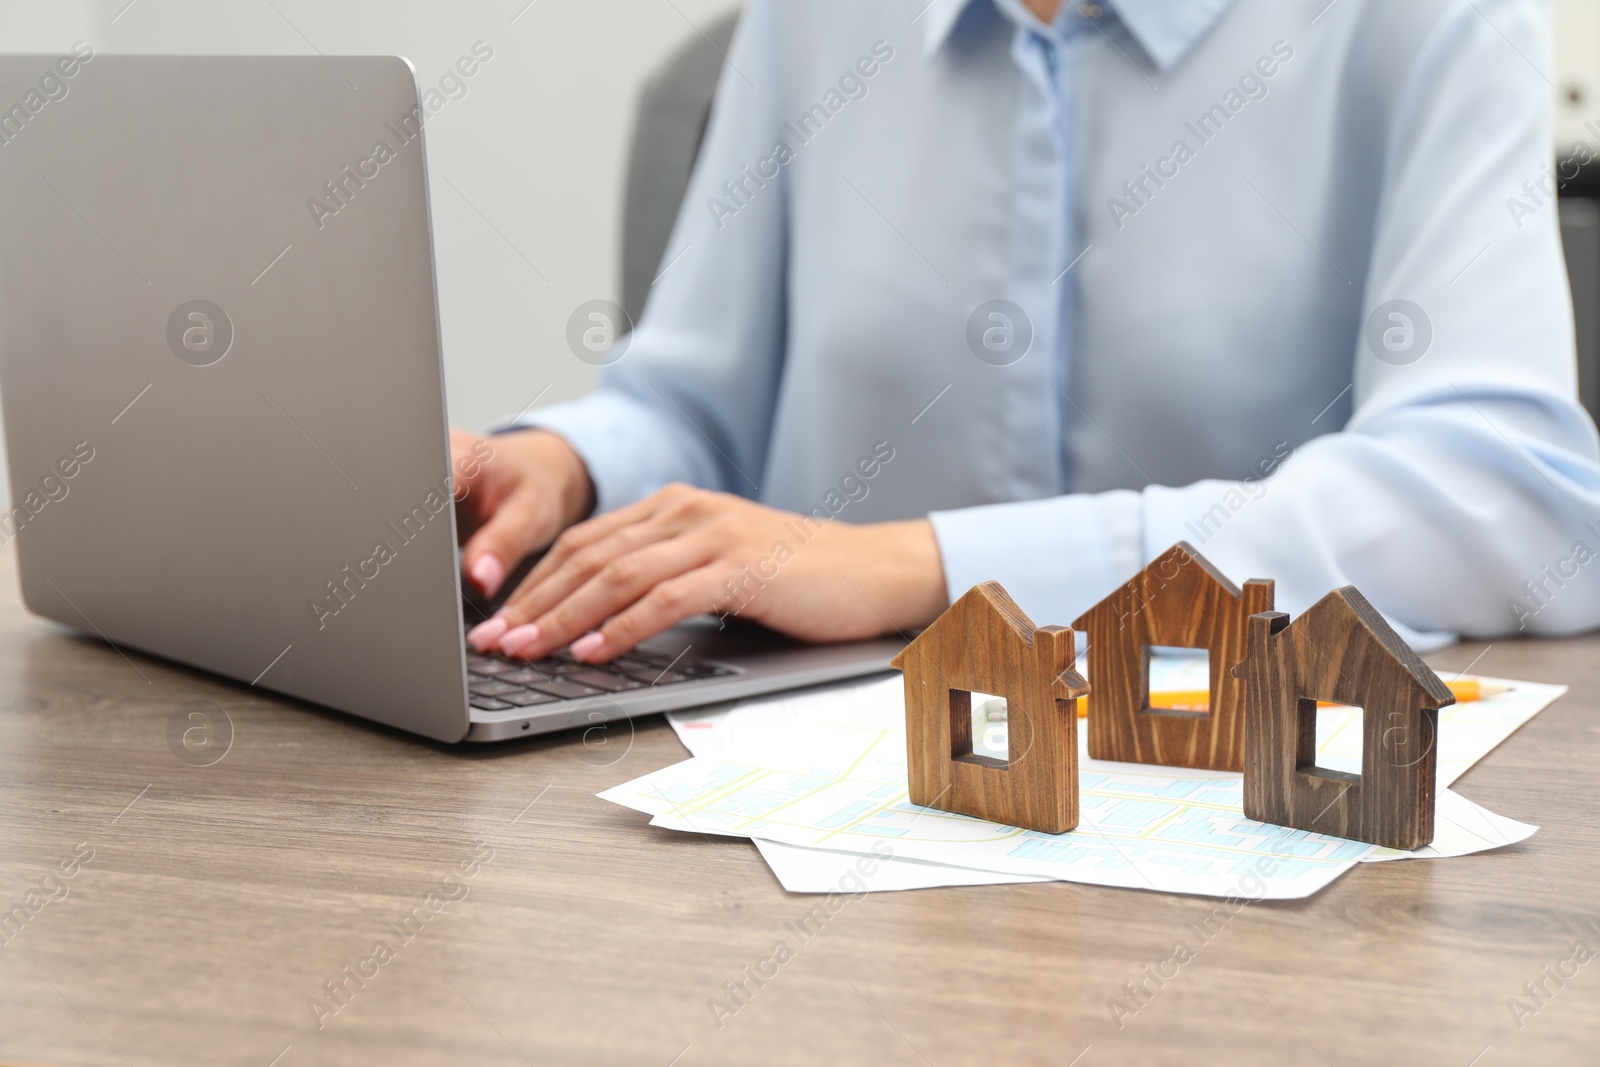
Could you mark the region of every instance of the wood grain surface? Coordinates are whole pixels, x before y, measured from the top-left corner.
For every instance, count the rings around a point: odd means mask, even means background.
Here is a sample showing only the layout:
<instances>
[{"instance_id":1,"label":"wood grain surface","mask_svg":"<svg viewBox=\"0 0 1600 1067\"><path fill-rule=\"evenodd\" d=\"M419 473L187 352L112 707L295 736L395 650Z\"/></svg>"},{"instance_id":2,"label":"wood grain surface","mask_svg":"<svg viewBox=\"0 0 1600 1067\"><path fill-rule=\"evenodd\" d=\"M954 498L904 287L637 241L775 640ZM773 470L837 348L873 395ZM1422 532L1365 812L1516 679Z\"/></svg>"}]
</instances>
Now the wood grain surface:
<instances>
[{"instance_id":1,"label":"wood grain surface","mask_svg":"<svg viewBox=\"0 0 1600 1067\"><path fill-rule=\"evenodd\" d=\"M1086 722L1089 755L1098 759L1234 771L1243 770L1244 686L1230 671L1244 656L1247 621L1253 614L1273 609L1274 583L1253 579L1238 587L1188 544L1181 541L1071 624L1088 635L1087 667L1093 686ZM1209 655L1209 704L1206 712L1167 710L1150 706L1148 665L1151 645L1206 649Z\"/></svg>"},{"instance_id":2,"label":"wood grain surface","mask_svg":"<svg viewBox=\"0 0 1600 1067\"><path fill-rule=\"evenodd\" d=\"M1200 942L1194 932L1218 901L1055 883L871 894L852 900L803 943L789 929L822 900L783 892L749 842L649 829L644 816L597 800L594 793L687 755L660 717L598 737L567 734L484 748L436 745L108 647L22 614L6 553L0 585L0 909L16 907L83 844L93 857L0 948L0 1060L25 1064L244 1067L470 1065L1044 1065L1594 1064L1600 1027L1600 961L1587 963L1560 988L1548 979L1580 939L1600 945L1600 639L1465 644L1429 658L1437 667L1573 685L1573 689L1455 785L1496 812L1543 826L1524 844L1458 860L1364 865L1308 901L1250 904ZM461 887L322 1027L307 1003L393 931L450 878ZM232 721L232 748L211 767L183 763L168 744L169 728L208 704ZM794 955L719 1029L706 1003L768 956L783 937ZM1140 981L1154 994L1116 1026L1107 1003ZM1507 1001L1541 980L1551 996L1515 1021ZM1195 955L1158 987L1150 978L1183 940ZM463 875L483 842L493 857Z\"/></svg>"},{"instance_id":3,"label":"wood grain surface","mask_svg":"<svg viewBox=\"0 0 1600 1067\"><path fill-rule=\"evenodd\" d=\"M1291 622L1286 613L1270 612L1251 617L1246 658L1232 670L1246 685L1243 811L1251 819L1406 850L1433 842L1439 709L1456 703L1443 681L1420 660L1354 586L1330 593ZM1320 700L1362 708L1362 767L1360 775L1316 767L1317 704Z\"/></svg>"},{"instance_id":4,"label":"wood grain surface","mask_svg":"<svg viewBox=\"0 0 1600 1067\"><path fill-rule=\"evenodd\" d=\"M965 593L892 661L904 674L909 799L920 805L1054 834L1073 830L1079 821L1078 726L1076 698L1089 690L1075 669L1074 631L1060 627L1036 628L999 584L985 581ZM1007 699L1008 760L974 754L972 734L972 693L987 693Z\"/></svg>"}]
</instances>

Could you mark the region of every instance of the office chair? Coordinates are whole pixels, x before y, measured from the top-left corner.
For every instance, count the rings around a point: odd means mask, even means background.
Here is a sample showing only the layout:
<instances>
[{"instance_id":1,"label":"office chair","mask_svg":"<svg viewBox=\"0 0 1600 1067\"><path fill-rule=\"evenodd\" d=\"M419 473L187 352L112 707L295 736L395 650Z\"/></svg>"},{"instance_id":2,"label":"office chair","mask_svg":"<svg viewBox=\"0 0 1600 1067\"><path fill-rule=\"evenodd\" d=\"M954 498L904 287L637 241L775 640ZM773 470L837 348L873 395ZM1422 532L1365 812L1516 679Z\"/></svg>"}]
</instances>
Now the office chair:
<instances>
[{"instance_id":1,"label":"office chair","mask_svg":"<svg viewBox=\"0 0 1600 1067\"><path fill-rule=\"evenodd\" d=\"M639 322L653 282L663 268L667 245L704 136L715 90L739 13L734 10L690 37L648 80L641 92L630 154L624 214L622 272L623 307L632 322Z\"/></svg>"},{"instance_id":2,"label":"office chair","mask_svg":"<svg viewBox=\"0 0 1600 1067\"><path fill-rule=\"evenodd\" d=\"M1593 417L1600 422L1600 202L1589 196L1567 196L1564 190L1560 203L1560 221L1567 269L1573 298L1579 366L1580 398Z\"/></svg>"}]
</instances>

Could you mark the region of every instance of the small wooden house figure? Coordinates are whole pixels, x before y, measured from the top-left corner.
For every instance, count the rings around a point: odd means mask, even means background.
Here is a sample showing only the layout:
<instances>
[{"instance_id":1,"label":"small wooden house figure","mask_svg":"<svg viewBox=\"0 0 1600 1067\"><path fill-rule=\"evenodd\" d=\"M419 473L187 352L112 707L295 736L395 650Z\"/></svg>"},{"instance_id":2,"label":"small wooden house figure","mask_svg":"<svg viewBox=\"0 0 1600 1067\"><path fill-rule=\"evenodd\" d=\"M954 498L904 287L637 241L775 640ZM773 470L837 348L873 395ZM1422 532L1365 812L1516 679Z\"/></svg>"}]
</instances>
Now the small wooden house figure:
<instances>
[{"instance_id":1,"label":"small wooden house figure","mask_svg":"<svg viewBox=\"0 0 1600 1067\"><path fill-rule=\"evenodd\" d=\"M1456 702L1447 686L1402 640L1356 588L1347 586L1329 594L1293 621L1282 612L1261 613L1250 620L1246 657L1233 671L1246 687L1243 811L1250 819L1407 850L1427 845L1433 838L1438 710ZM1318 700L1363 708L1362 774L1357 775L1316 767L1316 720Z\"/></svg>"},{"instance_id":2,"label":"small wooden house figure","mask_svg":"<svg viewBox=\"0 0 1600 1067\"><path fill-rule=\"evenodd\" d=\"M1078 820L1078 764L1076 699L1088 691L1087 682L1074 670L1075 646L1073 631L1060 627L1036 628L999 584L987 581L969 590L891 662L904 673L910 800L916 804L1043 832L1060 833L1076 828ZM990 693L1007 699L1008 759L1003 761L973 753L972 693Z\"/></svg>"},{"instance_id":3,"label":"small wooden house figure","mask_svg":"<svg viewBox=\"0 0 1600 1067\"><path fill-rule=\"evenodd\" d=\"M1087 667L1095 692L1087 707L1088 753L1096 759L1231 771L1243 770L1243 687L1229 672L1242 657L1249 617L1273 608L1274 586L1270 580L1251 580L1239 589L1186 542L1179 542L1072 624L1088 634ZM1204 649L1209 653L1209 699L1205 711L1152 707L1149 682L1151 646L1171 646Z\"/></svg>"}]
</instances>

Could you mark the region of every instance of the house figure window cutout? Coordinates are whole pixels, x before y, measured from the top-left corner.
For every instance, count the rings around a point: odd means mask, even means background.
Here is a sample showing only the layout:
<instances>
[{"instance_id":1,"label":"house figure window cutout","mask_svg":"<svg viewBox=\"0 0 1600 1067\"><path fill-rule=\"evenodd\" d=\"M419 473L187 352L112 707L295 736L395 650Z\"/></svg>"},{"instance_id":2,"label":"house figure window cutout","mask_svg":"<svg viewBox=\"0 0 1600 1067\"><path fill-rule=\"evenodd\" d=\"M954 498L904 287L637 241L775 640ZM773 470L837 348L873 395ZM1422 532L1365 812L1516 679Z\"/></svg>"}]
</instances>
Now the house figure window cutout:
<instances>
[{"instance_id":1,"label":"house figure window cutout","mask_svg":"<svg viewBox=\"0 0 1600 1067\"><path fill-rule=\"evenodd\" d=\"M1347 586L1329 594L1291 622L1281 611L1258 614L1250 619L1246 656L1232 672L1246 687L1243 811L1248 819L1410 851L1431 843L1434 827L1438 710L1456 702L1448 687L1403 641L1357 589ZM1317 700L1363 708L1363 772L1358 776L1315 766Z\"/></svg>"},{"instance_id":2,"label":"house figure window cutout","mask_svg":"<svg viewBox=\"0 0 1600 1067\"><path fill-rule=\"evenodd\" d=\"M1079 815L1076 699L1088 692L1088 683L1074 670L1075 644L1073 630L1055 626L1037 628L998 583L988 581L972 588L896 656L891 665L904 673L909 799L919 805L1047 833L1063 833L1076 827ZM973 753L971 693L993 693L1007 700L1008 760L1002 761Z\"/></svg>"},{"instance_id":3,"label":"house figure window cutout","mask_svg":"<svg viewBox=\"0 0 1600 1067\"><path fill-rule=\"evenodd\" d=\"M1087 669L1095 691L1087 710L1088 754L1095 759L1227 771L1243 771L1244 733L1244 685L1233 677L1230 669L1243 658L1249 618L1274 607L1274 582L1251 579L1240 589L1186 542L1177 543L1072 624L1088 634ZM1210 656L1208 710L1182 711L1150 707L1149 658L1152 645L1205 649Z\"/></svg>"}]
</instances>

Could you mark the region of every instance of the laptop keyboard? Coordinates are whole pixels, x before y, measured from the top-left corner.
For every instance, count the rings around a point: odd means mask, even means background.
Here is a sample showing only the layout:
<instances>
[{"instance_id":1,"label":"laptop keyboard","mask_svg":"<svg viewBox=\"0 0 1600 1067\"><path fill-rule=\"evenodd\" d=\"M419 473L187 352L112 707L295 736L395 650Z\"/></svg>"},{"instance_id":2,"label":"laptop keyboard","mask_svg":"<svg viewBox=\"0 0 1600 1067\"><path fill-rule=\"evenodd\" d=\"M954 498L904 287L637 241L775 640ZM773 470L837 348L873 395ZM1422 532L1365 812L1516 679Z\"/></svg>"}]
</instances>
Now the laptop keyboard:
<instances>
[{"instance_id":1,"label":"laptop keyboard","mask_svg":"<svg viewBox=\"0 0 1600 1067\"><path fill-rule=\"evenodd\" d=\"M473 708L486 711L505 711L557 702L732 675L734 669L682 656L675 659L638 649L602 665L579 663L563 652L538 661L515 660L468 650L469 702Z\"/></svg>"}]
</instances>

